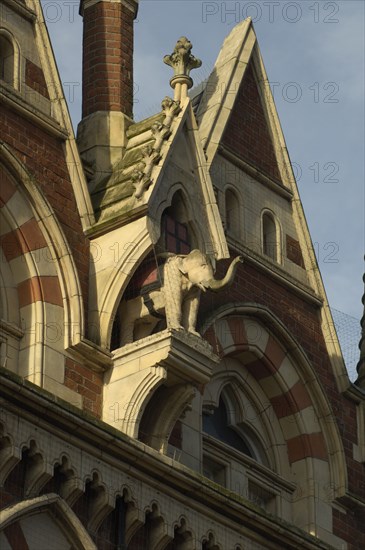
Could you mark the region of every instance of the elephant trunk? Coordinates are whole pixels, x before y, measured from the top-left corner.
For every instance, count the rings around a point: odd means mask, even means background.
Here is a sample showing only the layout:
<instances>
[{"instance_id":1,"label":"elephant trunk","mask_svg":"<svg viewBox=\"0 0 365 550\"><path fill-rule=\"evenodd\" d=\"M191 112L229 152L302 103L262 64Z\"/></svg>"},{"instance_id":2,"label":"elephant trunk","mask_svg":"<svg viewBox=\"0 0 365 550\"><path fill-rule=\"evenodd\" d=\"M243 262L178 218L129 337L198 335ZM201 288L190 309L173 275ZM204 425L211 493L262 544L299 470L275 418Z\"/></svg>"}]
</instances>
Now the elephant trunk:
<instances>
[{"instance_id":1,"label":"elephant trunk","mask_svg":"<svg viewBox=\"0 0 365 550\"><path fill-rule=\"evenodd\" d=\"M213 278L208 281L205 285L207 289L217 292L225 288L233 282L238 263L243 263L243 260L242 256L237 256L231 263L224 278L220 280L217 280Z\"/></svg>"}]
</instances>

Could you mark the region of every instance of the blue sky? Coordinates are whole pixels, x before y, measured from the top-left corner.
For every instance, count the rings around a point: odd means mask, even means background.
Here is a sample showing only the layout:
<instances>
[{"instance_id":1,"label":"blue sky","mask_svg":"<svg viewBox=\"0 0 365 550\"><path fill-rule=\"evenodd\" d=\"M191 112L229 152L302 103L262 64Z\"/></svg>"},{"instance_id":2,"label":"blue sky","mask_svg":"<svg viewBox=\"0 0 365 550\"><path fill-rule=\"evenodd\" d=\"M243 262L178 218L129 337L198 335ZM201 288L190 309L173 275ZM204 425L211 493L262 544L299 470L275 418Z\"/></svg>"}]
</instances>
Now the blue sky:
<instances>
[{"instance_id":1,"label":"blue sky","mask_svg":"<svg viewBox=\"0 0 365 550\"><path fill-rule=\"evenodd\" d=\"M203 60L202 68L192 72L195 84L207 77L213 66L223 41L234 25L247 16L252 17L269 79L273 84L275 100L291 159L294 164L303 205L329 301L331 306L357 318L362 316L364 229L364 2L343 0L335 2L311 1L202 2L197 0L141 0L135 28L135 118L140 119L159 111L161 99L170 93L169 81L171 69L162 63L163 55L171 53L177 38L185 34L194 44L193 54ZM75 129L80 118L81 108L81 55L82 21L78 13L78 0L41 0Z\"/></svg>"}]
</instances>

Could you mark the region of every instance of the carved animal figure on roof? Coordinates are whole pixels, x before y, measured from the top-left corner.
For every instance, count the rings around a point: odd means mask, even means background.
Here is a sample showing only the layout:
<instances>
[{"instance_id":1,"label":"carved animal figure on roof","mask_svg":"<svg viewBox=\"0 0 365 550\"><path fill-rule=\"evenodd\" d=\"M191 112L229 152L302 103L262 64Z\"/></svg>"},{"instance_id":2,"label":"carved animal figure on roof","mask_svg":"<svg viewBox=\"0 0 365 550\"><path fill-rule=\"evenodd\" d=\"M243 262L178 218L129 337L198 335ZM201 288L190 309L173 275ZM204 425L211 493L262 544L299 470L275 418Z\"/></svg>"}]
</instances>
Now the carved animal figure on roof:
<instances>
[{"instance_id":1,"label":"carved animal figure on roof","mask_svg":"<svg viewBox=\"0 0 365 550\"><path fill-rule=\"evenodd\" d=\"M196 249L185 255L171 255L167 260L162 268L162 284L161 289L150 292L129 300L123 300L119 309L120 323L120 347L151 334L160 320L166 318L167 328L178 329L184 329L191 333L201 336L196 332L196 325L201 291L209 290L217 292L226 288L233 281L238 262L242 262L242 257L236 257L231 263L224 278L220 280L215 280L213 266L208 256Z\"/></svg>"}]
</instances>

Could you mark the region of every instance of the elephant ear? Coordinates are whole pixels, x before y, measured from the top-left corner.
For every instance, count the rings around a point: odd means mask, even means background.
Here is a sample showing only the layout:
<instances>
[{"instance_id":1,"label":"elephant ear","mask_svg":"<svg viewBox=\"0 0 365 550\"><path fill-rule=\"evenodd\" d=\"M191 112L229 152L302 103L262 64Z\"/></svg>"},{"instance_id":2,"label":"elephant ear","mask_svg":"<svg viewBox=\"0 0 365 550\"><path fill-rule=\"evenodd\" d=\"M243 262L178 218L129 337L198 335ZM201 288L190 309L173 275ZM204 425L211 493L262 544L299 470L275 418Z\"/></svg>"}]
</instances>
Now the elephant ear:
<instances>
[{"instance_id":1,"label":"elephant ear","mask_svg":"<svg viewBox=\"0 0 365 550\"><path fill-rule=\"evenodd\" d=\"M194 249L185 257L181 259L181 263L179 267L180 272L185 275L188 274L189 271L192 265L199 263L203 264L206 262L206 258L204 254L199 250L198 249Z\"/></svg>"}]
</instances>

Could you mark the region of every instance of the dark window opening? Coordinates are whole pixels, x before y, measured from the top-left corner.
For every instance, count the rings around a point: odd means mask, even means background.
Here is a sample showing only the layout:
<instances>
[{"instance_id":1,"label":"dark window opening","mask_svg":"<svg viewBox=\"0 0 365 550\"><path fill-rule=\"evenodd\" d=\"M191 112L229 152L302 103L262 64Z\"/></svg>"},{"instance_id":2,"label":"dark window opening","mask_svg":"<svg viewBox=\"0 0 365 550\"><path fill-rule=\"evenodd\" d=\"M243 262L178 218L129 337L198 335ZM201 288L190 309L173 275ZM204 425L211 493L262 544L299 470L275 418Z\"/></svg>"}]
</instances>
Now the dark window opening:
<instances>
[{"instance_id":1,"label":"dark window opening","mask_svg":"<svg viewBox=\"0 0 365 550\"><path fill-rule=\"evenodd\" d=\"M226 229L228 233L235 237L239 237L240 231L240 205L239 200L235 192L229 189L225 193L225 214Z\"/></svg>"},{"instance_id":2,"label":"dark window opening","mask_svg":"<svg viewBox=\"0 0 365 550\"><path fill-rule=\"evenodd\" d=\"M279 243L277 237L277 230L275 221L272 215L268 213L264 213L262 219L262 226L263 248L263 253L278 263L279 255Z\"/></svg>"},{"instance_id":3,"label":"dark window opening","mask_svg":"<svg viewBox=\"0 0 365 550\"><path fill-rule=\"evenodd\" d=\"M203 414L203 429L206 433L252 458L256 458L253 454L248 444L244 440L241 435L228 425L228 418L226 406L221 396L219 403L219 407L215 409L213 414Z\"/></svg>"},{"instance_id":4,"label":"dark window opening","mask_svg":"<svg viewBox=\"0 0 365 550\"><path fill-rule=\"evenodd\" d=\"M126 537L126 514L128 505L127 505L122 497L117 497L115 508L104 520L99 528L97 533L94 539L97 546L98 550L127 550Z\"/></svg>"},{"instance_id":5,"label":"dark window opening","mask_svg":"<svg viewBox=\"0 0 365 550\"><path fill-rule=\"evenodd\" d=\"M4 36L0 34L0 79L13 86L14 86L14 49L11 41Z\"/></svg>"},{"instance_id":6,"label":"dark window opening","mask_svg":"<svg viewBox=\"0 0 365 550\"><path fill-rule=\"evenodd\" d=\"M175 425L170 434L168 442L170 446L171 445L181 450L182 448L182 424L180 420L178 420Z\"/></svg>"},{"instance_id":7,"label":"dark window opening","mask_svg":"<svg viewBox=\"0 0 365 550\"><path fill-rule=\"evenodd\" d=\"M182 223L173 218L168 214L164 213L162 220L162 225L165 238L165 251L178 254L188 254L191 250L191 245L188 233L188 229L187 224Z\"/></svg>"}]
</instances>

